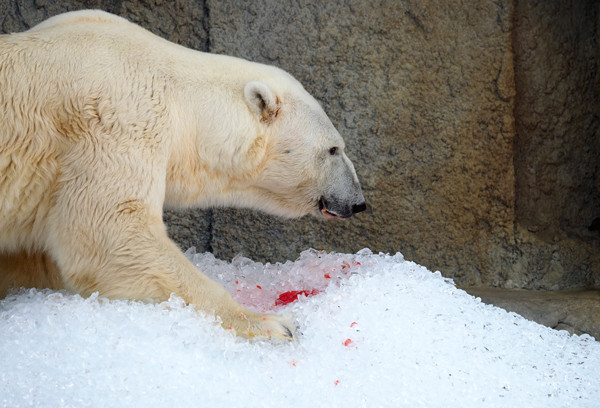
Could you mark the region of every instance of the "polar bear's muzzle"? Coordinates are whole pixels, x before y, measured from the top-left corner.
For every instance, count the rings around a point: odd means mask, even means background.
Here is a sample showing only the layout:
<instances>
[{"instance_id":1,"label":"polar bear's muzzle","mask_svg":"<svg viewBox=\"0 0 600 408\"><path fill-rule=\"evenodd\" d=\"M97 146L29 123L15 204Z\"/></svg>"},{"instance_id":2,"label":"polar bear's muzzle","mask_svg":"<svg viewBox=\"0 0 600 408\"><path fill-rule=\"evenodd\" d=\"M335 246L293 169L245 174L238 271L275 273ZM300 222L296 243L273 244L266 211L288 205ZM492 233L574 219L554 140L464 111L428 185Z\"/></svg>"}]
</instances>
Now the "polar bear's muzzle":
<instances>
[{"instance_id":1,"label":"polar bear's muzzle","mask_svg":"<svg viewBox=\"0 0 600 408\"><path fill-rule=\"evenodd\" d=\"M326 173L328 176L321 196L318 201L318 208L320 215L327 219L345 219L350 217L355 214L366 210L366 206L365 199L362 193L359 181L352 163L344 153L340 155L334 155L330 169Z\"/></svg>"},{"instance_id":2,"label":"polar bear's muzzle","mask_svg":"<svg viewBox=\"0 0 600 408\"><path fill-rule=\"evenodd\" d=\"M341 204L338 200L334 199L330 199L328 200L323 197L321 197L318 202L319 212L327 219L332 219L343 220L348 218L355 214L366 210L366 204L363 200L359 203L353 204Z\"/></svg>"}]
</instances>

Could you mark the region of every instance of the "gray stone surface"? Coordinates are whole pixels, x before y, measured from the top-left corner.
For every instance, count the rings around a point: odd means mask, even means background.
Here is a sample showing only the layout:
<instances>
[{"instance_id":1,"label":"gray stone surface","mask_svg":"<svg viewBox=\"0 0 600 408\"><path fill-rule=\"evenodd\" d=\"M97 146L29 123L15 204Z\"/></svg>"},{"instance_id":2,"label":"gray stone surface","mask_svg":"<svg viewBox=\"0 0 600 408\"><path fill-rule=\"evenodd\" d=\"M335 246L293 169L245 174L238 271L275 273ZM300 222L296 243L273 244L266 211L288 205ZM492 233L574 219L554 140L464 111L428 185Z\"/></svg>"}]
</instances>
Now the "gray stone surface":
<instances>
[{"instance_id":1,"label":"gray stone surface","mask_svg":"<svg viewBox=\"0 0 600 408\"><path fill-rule=\"evenodd\" d=\"M213 252L212 246L213 220L213 211L184 210L180 211L166 210L164 214L164 220L166 224L169 235L177 244L184 251L192 247L196 248L197 252Z\"/></svg>"},{"instance_id":2,"label":"gray stone surface","mask_svg":"<svg viewBox=\"0 0 600 408\"><path fill-rule=\"evenodd\" d=\"M513 50L515 55L515 86L517 91L515 105L516 128L514 157L515 169L515 244L511 251L513 261L503 274L505 286L553 289L577 286L600 286L600 234L587 229L600 214L600 138L598 113L600 108L599 89L599 45L598 40L599 2L587 0L572 3L559 1L530 0L515 2Z\"/></svg>"},{"instance_id":3,"label":"gray stone surface","mask_svg":"<svg viewBox=\"0 0 600 408\"><path fill-rule=\"evenodd\" d=\"M598 2L587 0L572 3L557 1L536 1L517 2L515 20L515 60L518 67L515 76L516 86L519 92L516 102L517 133L515 154L516 160L517 220L540 233L551 236L562 230L581 235L596 217L600 217L600 208L598 167L600 163L598 80Z\"/></svg>"},{"instance_id":4,"label":"gray stone surface","mask_svg":"<svg viewBox=\"0 0 600 408\"><path fill-rule=\"evenodd\" d=\"M487 285L513 288L554 289L600 285L600 233L586 229L600 215L599 50L599 3L591 0L576 2L522 0L374 1L349 0L345 2L253 0L197 1L189 0L0 0L0 29L4 32L21 31L59 12L84 8L99 8L127 17L163 37L192 48L233 55L280 66L294 74L321 103L344 137L362 183L369 210L344 224L313 219L283 220L250 211L225 209L166 212L169 233L181 246L213 251L218 257L229 258L239 253L261 261L291 260L308 247L352 253L366 246L375 251L398 252L465 285Z\"/></svg>"}]
</instances>

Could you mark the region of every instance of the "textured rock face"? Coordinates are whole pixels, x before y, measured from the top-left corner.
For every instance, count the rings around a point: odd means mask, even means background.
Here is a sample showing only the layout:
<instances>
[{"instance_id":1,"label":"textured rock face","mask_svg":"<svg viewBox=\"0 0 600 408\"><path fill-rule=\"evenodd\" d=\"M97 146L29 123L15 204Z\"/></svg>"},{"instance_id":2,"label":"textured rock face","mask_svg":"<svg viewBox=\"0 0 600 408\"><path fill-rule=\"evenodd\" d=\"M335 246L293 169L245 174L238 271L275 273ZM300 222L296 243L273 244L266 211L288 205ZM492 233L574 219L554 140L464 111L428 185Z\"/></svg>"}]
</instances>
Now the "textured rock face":
<instances>
[{"instance_id":1,"label":"textured rock face","mask_svg":"<svg viewBox=\"0 0 600 408\"><path fill-rule=\"evenodd\" d=\"M512 253L515 258L513 268L505 275L513 287L540 287L553 289L572 286L600 285L600 256L599 233L588 229L600 214L600 149L598 81L599 51L598 35L599 9L597 1L583 1L572 3L557 1L516 1L514 22L515 84L517 91L515 106L516 130L515 148L516 200L516 244Z\"/></svg>"},{"instance_id":2,"label":"textured rock face","mask_svg":"<svg viewBox=\"0 0 600 408\"><path fill-rule=\"evenodd\" d=\"M516 101L517 139L515 154L517 159L517 219L537 232L563 230L576 232L589 226L594 218L600 216L600 205L598 185L598 168L600 155L597 83L598 77L598 40L596 36L598 17L597 1L582 1L571 4L564 2L530 1L517 4L514 45L516 61L519 69L516 73L516 85L520 92Z\"/></svg>"},{"instance_id":3,"label":"textured rock face","mask_svg":"<svg viewBox=\"0 0 600 408\"><path fill-rule=\"evenodd\" d=\"M364 247L383 252L402 252L406 258L440 271L462 284L551 289L600 284L600 234L586 229L600 213L600 163L598 47L599 6L592 0L572 4L559 1L373 1L326 2L307 0L297 2L265 1L227 1L7 0L0 2L0 27L4 32L21 31L51 16L72 9L100 8L129 18L163 37L195 49L233 55L278 66L294 74L321 103L344 138L360 178L369 209L346 223L325 222L317 219L283 220L250 211L219 209L204 211L167 212L165 216L170 233L184 250L191 246L228 259L238 253L263 261L293 259L307 247L352 253Z\"/></svg>"}]
</instances>

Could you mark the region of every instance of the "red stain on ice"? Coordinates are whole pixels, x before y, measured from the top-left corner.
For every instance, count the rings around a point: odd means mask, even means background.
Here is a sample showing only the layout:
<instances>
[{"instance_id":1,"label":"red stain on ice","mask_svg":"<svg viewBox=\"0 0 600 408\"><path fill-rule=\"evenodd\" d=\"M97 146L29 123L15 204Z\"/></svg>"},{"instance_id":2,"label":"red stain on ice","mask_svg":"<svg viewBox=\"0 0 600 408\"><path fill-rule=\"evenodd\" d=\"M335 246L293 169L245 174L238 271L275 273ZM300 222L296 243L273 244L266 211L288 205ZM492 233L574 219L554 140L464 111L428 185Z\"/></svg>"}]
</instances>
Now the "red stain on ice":
<instances>
[{"instance_id":1,"label":"red stain on ice","mask_svg":"<svg viewBox=\"0 0 600 408\"><path fill-rule=\"evenodd\" d=\"M297 300L300 295L303 295L308 297L315 295L319 293L319 291L315 289L310 290L290 291L279 294L279 298L275 300L275 305L278 306L286 305L293 302Z\"/></svg>"},{"instance_id":2,"label":"red stain on ice","mask_svg":"<svg viewBox=\"0 0 600 408\"><path fill-rule=\"evenodd\" d=\"M351 346L353 343L351 339L349 338L347 339L343 342L343 344L346 348L347 347Z\"/></svg>"},{"instance_id":3,"label":"red stain on ice","mask_svg":"<svg viewBox=\"0 0 600 408\"><path fill-rule=\"evenodd\" d=\"M307 258L303 267L299 271L294 270L295 274L305 276L298 276L294 279L285 279L285 275L279 276L279 272L289 272L287 266L274 266L281 270L272 278L273 282L262 286L251 275L247 279L236 276L232 277L230 290L240 304L263 311L271 311L275 308L284 306L294 302L302 295L308 297L324 291L330 284L339 284L345 279L349 278L351 274L361 267L361 262L351 259L340 259L322 262L322 256L327 254L323 251L316 253L313 261ZM272 265L268 272L275 272ZM359 327L350 326L357 331Z\"/></svg>"}]
</instances>

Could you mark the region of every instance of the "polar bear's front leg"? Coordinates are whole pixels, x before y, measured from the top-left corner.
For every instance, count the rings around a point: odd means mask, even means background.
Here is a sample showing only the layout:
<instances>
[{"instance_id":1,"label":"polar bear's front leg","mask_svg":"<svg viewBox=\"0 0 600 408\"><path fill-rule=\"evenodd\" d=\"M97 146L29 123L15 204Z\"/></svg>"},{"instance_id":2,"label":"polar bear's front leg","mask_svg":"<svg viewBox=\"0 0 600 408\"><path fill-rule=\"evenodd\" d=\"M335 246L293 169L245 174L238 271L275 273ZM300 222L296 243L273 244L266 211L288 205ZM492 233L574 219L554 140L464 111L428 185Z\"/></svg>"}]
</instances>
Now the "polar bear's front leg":
<instances>
[{"instance_id":1,"label":"polar bear's front leg","mask_svg":"<svg viewBox=\"0 0 600 408\"><path fill-rule=\"evenodd\" d=\"M63 222L55 227L56 235L50 252L57 263L66 287L85 296L97 292L109 298L120 298L142 300L150 299L167 300L172 293L201 310L216 314L220 319L224 328L233 330L236 334L250 338L255 337L293 339L293 323L282 316L256 313L239 305L224 288L206 276L191 263L167 235L160 215L155 214L145 205L136 201L130 201L99 217L97 212L90 212L91 217L87 217L80 211L68 221L68 212L64 213Z\"/></svg>"},{"instance_id":2,"label":"polar bear's front leg","mask_svg":"<svg viewBox=\"0 0 600 408\"><path fill-rule=\"evenodd\" d=\"M178 270L174 285L170 286L167 290L181 297L201 310L215 313L221 320L223 328L232 330L237 334L248 338L259 337L268 338L293 339L293 321L282 316L271 314L260 314L249 310L239 305L223 287L206 276L193 265L165 235L166 240L164 249L170 254L171 259L177 258Z\"/></svg>"},{"instance_id":3,"label":"polar bear's front leg","mask_svg":"<svg viewBox=\"0 0 600 408\"><path fill-rule=\"evenodd\" d=\"M238 304L222 286L209 278L200 271L183 255L179 249L165 234L163 245L165 251L178 265L176 283L168 290L184 299L189 303L202 310L215 313L221 320L222 326L226 329L232 330L237 334L248 338L259 337L265 338L294 339L294 324L292 320L275 314L260 314L247 309Z\"/></svg>"}]
</instances>

